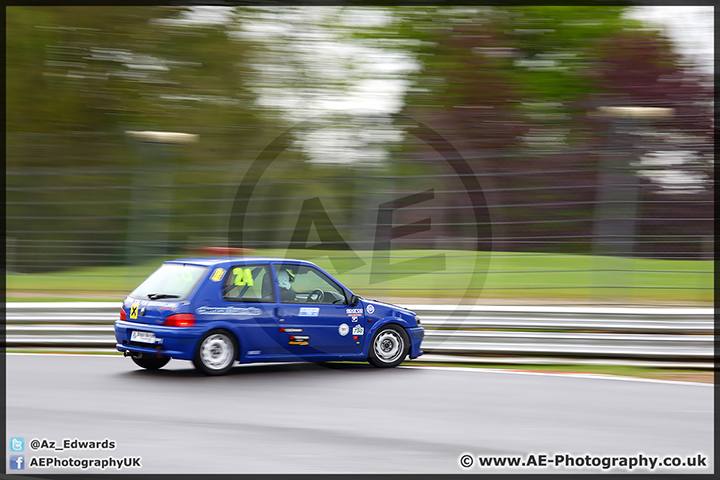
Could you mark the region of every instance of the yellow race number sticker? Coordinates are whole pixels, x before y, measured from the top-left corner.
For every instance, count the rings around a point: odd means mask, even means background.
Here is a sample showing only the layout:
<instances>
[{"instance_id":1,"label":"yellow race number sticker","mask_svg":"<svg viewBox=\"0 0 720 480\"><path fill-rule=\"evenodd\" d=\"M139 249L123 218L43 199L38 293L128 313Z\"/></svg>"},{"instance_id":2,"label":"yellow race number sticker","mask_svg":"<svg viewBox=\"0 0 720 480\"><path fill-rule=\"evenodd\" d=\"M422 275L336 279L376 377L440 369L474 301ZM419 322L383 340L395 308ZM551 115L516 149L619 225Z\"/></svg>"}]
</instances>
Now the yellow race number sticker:
<instances>
[{"instance_id":1,"label":"yellow race number sticker","mask_svg":"<svg viewBox=\"0 0 720 480\"><path fill-rule=\"evenodd\" d=\"M130 318L133 319L137 319L138 317L138 315L139 303L135 303L131 305L130 314Z\"/></svg>"},{"instance_id":2,"label":"yellow race number sticker","mask_svg":"<svg viewBox=\"0 0 720 480\"><path fill-rule=\"evenodd\" d=\"M243 269L238 267L233 269L233 273L235 276L235 286L253 286L254 284L251 269L247 268Z\"/></svg>"}]
</instances>

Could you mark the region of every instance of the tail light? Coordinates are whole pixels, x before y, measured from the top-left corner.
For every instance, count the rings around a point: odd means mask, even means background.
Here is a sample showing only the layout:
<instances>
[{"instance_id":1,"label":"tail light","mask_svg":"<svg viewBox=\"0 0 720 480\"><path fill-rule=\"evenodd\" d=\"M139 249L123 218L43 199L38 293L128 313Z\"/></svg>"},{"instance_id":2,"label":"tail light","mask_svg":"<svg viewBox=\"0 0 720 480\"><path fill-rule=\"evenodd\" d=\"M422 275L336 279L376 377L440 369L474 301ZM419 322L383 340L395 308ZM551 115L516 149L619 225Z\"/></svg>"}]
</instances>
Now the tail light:
<instances>
[{"instance_id":1,"label":"tail light","mask_svg":"<svg viewBox=\"0 0 720 480\"><path fill-rule=\"evenodd\" d=\"M176 314L168 316L165 320L164 324L165 326L182 327L191 327L195 325L195 315L190 313L184 313L182 314Z\"/></svg>"},{"instance_id":2,"label":"tail light","mask_svg":"<svg viewBox=\"0 0 720 480\"><path fill-rule=\"evenodd\" d=\"M127 315L124 309L124 307L122 307L120 313L120 320L122 321L126 321L127 319Z\"/></svg>"}]
</instances>

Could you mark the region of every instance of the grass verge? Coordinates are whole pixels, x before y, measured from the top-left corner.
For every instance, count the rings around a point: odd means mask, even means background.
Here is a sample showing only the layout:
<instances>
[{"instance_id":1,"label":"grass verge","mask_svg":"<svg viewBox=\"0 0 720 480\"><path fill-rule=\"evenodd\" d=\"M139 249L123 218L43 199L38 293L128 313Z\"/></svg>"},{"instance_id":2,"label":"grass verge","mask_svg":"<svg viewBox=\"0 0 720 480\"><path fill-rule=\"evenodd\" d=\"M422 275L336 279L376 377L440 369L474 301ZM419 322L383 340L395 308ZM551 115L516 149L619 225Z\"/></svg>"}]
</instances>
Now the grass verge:
<instances>
[{"instance_id":1,"label":"grass verge","mask_svg":"<svg viewBox=\"0 0 720 480\"><path fill-rule=\"evenodd\" d=\"M673 302L712 305L714 292L714 262L710 260L668 260L621 258L584 255L423 250L396 250L388 252L359 251L354 253L331 251L297 250L257 250L254 255L306 259L318 263L358 294L369 298L466 299L473 301L479 298L518 300L619 301L658 304ZM56 272L6 275L6 301L109 301L122 299L160 265L165 258L132 266L99 267L78 269Z\"/></svg>"}]
</instances>

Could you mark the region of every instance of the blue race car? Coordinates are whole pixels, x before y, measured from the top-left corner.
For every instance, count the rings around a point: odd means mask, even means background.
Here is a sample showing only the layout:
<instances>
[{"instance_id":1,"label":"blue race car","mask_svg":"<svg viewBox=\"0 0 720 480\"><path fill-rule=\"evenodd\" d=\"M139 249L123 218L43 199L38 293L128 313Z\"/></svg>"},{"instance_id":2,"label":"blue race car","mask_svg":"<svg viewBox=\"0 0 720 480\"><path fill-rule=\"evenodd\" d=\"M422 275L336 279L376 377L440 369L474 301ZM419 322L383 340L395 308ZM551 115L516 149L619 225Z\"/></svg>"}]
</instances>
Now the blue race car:
<instances>
[{"instance_id":1,"label":"blue race car","mask_svg":"<svg viewBox=\"0 0 720 480\"><path fill-rule=\"evenodd\" d=\"M315 264L306 261L268 258L212 258L205 257L180 259L165 262L124 300L119 319L115 323L116 348L142 368L153 370L163 367L171 358L191 360L199 371L207 375L223 375L236 363L303 361L366 361L377 367L396 367L407 357L416 358L423 353L420 348L424 332L415 313L401 307L359 297Z\"/></svg>"}]
</instances>

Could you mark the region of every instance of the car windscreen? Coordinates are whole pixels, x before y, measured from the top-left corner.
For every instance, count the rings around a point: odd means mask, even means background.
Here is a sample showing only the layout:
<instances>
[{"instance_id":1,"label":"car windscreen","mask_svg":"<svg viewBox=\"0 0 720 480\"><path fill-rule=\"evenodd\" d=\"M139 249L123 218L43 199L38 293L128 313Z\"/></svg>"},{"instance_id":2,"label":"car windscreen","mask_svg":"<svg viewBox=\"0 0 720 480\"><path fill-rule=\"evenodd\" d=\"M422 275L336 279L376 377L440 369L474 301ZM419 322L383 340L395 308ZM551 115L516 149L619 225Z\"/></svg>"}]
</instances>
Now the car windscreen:
<instances>
[{"instance_id":1,"label":"car windscreen","mask_svg":"<svg viewBox=\"0 0 720 480\"><path fill-rule=\"evenodd\" d=\"M204 275L207 270L207 267L195 265L166 263L152 274L139 286L129 295L135 298L139 298L155 300L164 299L171 300L178 299L183 299L191 293Z\"/></svg>"}]
</instances>

